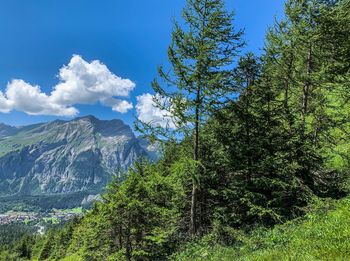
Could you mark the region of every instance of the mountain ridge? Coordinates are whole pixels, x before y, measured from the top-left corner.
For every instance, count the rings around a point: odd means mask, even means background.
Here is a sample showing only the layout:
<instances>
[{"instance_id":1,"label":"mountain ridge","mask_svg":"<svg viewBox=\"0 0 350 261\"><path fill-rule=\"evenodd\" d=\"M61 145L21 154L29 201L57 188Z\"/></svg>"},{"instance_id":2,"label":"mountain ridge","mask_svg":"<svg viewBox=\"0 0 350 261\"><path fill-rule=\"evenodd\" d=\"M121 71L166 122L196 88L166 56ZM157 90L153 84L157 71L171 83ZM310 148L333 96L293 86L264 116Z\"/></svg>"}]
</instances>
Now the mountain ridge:
<instances>
[{"instance_id":1,"label":"mountain ridge","mask_svg":"<svg viewBox=\"0 0 350 261\"><path fill-rule=\"evenodd\" d=\"M120 119L106 120L101 120L91 115L87 115L67 121L59 120L31 125L16 127L0 124L0 196L25 195L31 196L69 194L82 192L94 195L100 194L118 170L124 171L142 156L154 160L155 153L145 140L135 135L131 128Z\"/></svg>"}]
</instances>

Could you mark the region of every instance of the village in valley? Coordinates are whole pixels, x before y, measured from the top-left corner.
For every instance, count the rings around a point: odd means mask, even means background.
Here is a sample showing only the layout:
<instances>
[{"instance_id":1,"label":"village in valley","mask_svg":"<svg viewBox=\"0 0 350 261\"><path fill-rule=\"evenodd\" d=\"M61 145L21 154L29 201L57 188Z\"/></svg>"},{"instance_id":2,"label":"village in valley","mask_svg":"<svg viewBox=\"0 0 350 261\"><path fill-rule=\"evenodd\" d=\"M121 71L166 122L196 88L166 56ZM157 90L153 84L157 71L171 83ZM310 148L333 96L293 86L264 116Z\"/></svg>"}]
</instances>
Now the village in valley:
<instances>
[{"instance_id":1,"label":"village in valley","mask_svg":"<svg viewBox=\"0 0 350 261\"><path fill-rule=\"evenodd\" d=\"M84 213L83 212L82 208L76 208L72 209L68 209L62 210L54 209L49 212L21 212L9 211L5 213L0 214L0 225L4 225L18 222L22 222L26 224L32 224L39 223L43 224L47 223L52 224L57 224L68 221L75 217L80 216Z\"/></svg>"}]
</instances>

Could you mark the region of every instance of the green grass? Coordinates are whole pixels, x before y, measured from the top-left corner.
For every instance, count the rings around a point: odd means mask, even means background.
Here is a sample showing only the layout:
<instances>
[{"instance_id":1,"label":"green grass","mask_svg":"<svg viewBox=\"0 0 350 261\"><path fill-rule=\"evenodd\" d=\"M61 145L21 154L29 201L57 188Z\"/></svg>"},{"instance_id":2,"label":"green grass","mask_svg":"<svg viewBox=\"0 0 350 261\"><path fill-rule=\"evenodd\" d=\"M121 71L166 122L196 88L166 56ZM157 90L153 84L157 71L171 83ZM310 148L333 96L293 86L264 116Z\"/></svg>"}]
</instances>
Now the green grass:
<instances>
[{"instance_id":1,"label":"green grass","mask_svg":"<svg viewBox=\"0 0 350 261\"><path fill-rule=\"evenodd\" d=\"M41 141L44 141L49 138L48 133L41 133L37 134L32 132L22 131L24 132L19 132L18 134L9 137L0 141L0 157L1 157L12 151L18 151L27 146L35 144Z\"/></svg>"},{"instance_id":2,"label":"green grass","mask_svg":"<svg viewBox=\"0 0 350 261\"><path fill-rule=\"evenodd\" d=\"M72 213L78 214L82 214L83 212L83 208L81 207L77 207L72 209Z\"/></svg>"},{"instance_id":3,"label":"green grass","mask_svg":"<svg viewBox=\"0 0 350 261\"><path fill-rule=\"evenodd\" d=\"M54 212L61 213L68 213L79 214L83 214L84 211L82 207L74 207L76 208L66 209L53 209Z\"/></svg>"},{"instance_id":4,"label":"green grass","mask_svg":"<svg viewBox=\"0 0 350 261\"><path fill-rule=\"evenodd\" d=\"M54 224L59 224L59 222L60 222L58 218L52 217L45 217L43 218L44 222Z\"/></svg>"},{"instance_id":5,"label":"green grass","mask_svg":"<svg viewBox=\"0 0 350 261\"><path fill-rule=\"evenodd\" d=\"M190 245L183 251L175 256L174 260L223 260L274 260L278 261L289 260L350 260L350 198L346 198L339 201L323 201L318 203L314 208L306 217L283 224L271 229L258 229L249 235L243 235L238 238L238 243L232 247L226 247L217 245L211 247L204 240L200 243Z\"/></svg>"}]
</instances>

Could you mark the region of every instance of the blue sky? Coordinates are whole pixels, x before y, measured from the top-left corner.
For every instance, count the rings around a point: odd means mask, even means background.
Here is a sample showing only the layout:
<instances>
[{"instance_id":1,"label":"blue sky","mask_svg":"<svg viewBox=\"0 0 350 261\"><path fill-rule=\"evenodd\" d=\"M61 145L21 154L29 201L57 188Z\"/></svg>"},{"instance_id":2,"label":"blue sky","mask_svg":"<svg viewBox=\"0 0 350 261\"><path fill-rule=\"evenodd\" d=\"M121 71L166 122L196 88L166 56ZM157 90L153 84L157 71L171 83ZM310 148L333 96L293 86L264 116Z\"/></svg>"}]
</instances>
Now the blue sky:
<instances>
[{"instance_id":1,"label":"blue sky","mask_svg":"<svg viewBox=\"0 0 350 261\"><path fill-rule=\"evenodd\" d=\"M129 96L122 99L136 106L136 96L151 92L150 82L156 75L156 67L167 62L166 54L172 27L172 18L179 18L185 0L55 0L0 0L0 90L5 98L7 85L14 79L20 79L24 82L16 82L16 87L13 91L12 95L16 96L17 90L26 83L33 88L40 85L40 97L44 94L49 96L53 87L60 83L59 70L62 66L70 63L73 54L80 55L81 59L74 61L79 64L83 63L88 67L93 60L98 60L107 66L109 74L122 78L123 84L134 90L129 92ZM273 23L275 16L281 17L283 13L284 0L231 0L227 2L228 8L236 13L235 21L236 27L245 29L245 38L248 43L247 50L259 53L263 45L266 28ZM91 114L102 119L120 118L132 126L135 113L134 108L125 113L113 111L111 106L101 105L101 101L106 99L104 94L95 100L89 98L89 105L74 104L74 108L80 111L77 116ZM0 122L12 125L22 125L52 120L57 118L68 119L70 117L31 115L15 110L6 113L0 112ZM29 108L42 100L29 99L25 102ZM132 81L136 86L129 86L125 79Z\"/></svg>"}]
</instances>

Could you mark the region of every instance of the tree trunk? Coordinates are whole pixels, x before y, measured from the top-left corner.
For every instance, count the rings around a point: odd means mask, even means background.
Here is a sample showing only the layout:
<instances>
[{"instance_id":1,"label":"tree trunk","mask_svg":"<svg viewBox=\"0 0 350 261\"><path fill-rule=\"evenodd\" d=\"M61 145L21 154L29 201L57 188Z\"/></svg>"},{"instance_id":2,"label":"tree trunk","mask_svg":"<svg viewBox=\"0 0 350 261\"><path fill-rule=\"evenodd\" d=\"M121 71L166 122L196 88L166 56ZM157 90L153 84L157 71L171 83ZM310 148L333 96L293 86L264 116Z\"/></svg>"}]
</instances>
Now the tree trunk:
<instances>
[{"instance_id":1,"label":"tree trunk","mask_svg":"<svg viewBox=\"0 0 350 261\"><path fill-rule=\"evenodd\" d=\"M251 79L249 76L246 80L246 88L245 107L245 126L246 142L247 146L249 149L249 151L251 147L250 140L250 119L248 115L249 115L250 100L251 89L250 89L254 81L254 79ZM247 178L247 184L250 184L252 175L252 157L251 153L248 153L247 156L247 171L248 169Z\"/></svg>"},{"instance_id":2,"label":"tree trunk","mask_svg":"<svg viewBox=\"0 0 350 261\"><path fill-rule=\"evenodd\" d=\"M193 235L197 234L198 230L197 223L197 217L198 193L197 182L195 177L193 177L192 182L191 204L191 211L190 216L191 214L190 221L191 225L190 230L191 234ZM200 87L198 87L197 90L196 102L195 115L195 123L194 144L194 152L193 158L196 163L199 159L199 127L200 115L199 117L200 112L199 108L200 104Z\"/></svg>"},{"instance_id":3,"label":"tree trunk","mask_svg":"<svg viewBox=\"0 0 350 261\"><path fill-rule=\"evenodd\" d=\"M132 254L132 249L130 237L131 235L130 224L131 226L131 218L129 213L129 218L127 227L126 232L126 259L129 261L131 260Z\"/></svg>"},{"instance_id":4,"label":"tree trunk","mask_svg":"<svg viewBox=\"0 0 350 261\"><path fill-rule=\"evenodd\" d=\"M197 206L197 192L198 194L197 188L195 184L192 185L191 203L191 231L190 231L192 235L195 235L197 232L197 212L196 214Z\"/></svg>"},{"instance_id":5,"label":"tree trunk","mask_svg":"<svg viewBox=\"0 0 350 261\"><path fill-rule=\"evenodd\" d=\"M285 86L284 103L284 107L287 114L289 114L289 86L292 79L294 60L295 59L294 54L294 50L295 46L292 42L291 47L291 56L288 64L287 73L286 77L284 81Z\"/></svg>"},{"instance_id":6,"label":"tree trunk","mask_svg":"<svg viewBox=\"0 0 350 261\"><path fill-rule=\"evenodd\" d=\"M122 249L123 247L123 233L121 225L119 225L119 249Z\"/></svg>"},{"instance_id":7,"label":"tree trunk","mask_svg":"<svg viewBox=\"0 0 350 261\"><path fill-rule=\"evenodd\" d=\"M287 113L289 113L289 103L288 105L289 99L289 81L287 80L285 80L285 87L284 102L284 108Z\"/></svg>"},{"instance_id":8,"label":"tree trunk","mask_svg":"<svg viewBox=\"0 0 350 261\"><path fill-rule=\"evenodd\" d=\"M302 114L302 125L303 131L304 133L306 122L306 116L308 112L309 95L310 91L311 83L309 78L311 73L312 67L312 46L310 42L308 53L306 68L306 73L308 78L306 80L303 90L303 95Z\"/></svg>"}]
</instances>

